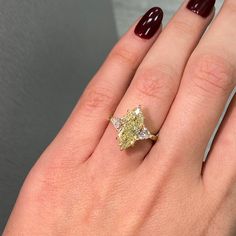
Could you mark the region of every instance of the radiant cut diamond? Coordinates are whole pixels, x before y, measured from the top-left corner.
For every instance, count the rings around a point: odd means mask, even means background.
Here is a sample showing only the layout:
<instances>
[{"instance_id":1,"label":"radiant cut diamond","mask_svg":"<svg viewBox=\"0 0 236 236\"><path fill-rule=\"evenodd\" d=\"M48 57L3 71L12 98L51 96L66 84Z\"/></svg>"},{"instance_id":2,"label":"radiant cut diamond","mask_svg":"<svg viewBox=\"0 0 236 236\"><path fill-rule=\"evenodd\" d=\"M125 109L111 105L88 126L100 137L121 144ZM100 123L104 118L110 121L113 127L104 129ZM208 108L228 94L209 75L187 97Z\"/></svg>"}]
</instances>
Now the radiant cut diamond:
<instances>
[{"instance_id":1,"label":"radiant cut diamond","mask_svg":"<svg viewBox=\"0 0 236 236\"><path fill-rule=\"evenodd\" d=\"M118 140L121 150L128 149L128 148L133 146L138 140L143 140L151 138L152 136L148 129L145 127L144 122L144 118L141 106L139 106L134 109L130 111L128 111L126 115L124 117L120 118L113 117L111 120L112 123L118 132Z\"/></svg>"}]
</instances>

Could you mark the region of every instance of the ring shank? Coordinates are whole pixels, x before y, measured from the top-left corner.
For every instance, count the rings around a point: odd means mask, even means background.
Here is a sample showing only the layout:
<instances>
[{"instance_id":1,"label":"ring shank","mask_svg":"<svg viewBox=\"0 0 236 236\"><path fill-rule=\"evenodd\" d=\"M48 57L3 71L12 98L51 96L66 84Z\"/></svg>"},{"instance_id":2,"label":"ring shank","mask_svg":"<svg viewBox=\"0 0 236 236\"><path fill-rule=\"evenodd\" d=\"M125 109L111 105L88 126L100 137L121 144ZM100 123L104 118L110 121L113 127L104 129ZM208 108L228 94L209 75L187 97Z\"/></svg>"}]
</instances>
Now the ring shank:
<instances>
[{"instance_id":1,"label":"ring shank","mask_svg":"<svg viewBox=\"0 0 236 236\"><path fill-rule=\"evenodd\" d=\"M159 136L160 135L151 135L150 139L154 141L157 141Z\"/></svg>"}]
</instances>

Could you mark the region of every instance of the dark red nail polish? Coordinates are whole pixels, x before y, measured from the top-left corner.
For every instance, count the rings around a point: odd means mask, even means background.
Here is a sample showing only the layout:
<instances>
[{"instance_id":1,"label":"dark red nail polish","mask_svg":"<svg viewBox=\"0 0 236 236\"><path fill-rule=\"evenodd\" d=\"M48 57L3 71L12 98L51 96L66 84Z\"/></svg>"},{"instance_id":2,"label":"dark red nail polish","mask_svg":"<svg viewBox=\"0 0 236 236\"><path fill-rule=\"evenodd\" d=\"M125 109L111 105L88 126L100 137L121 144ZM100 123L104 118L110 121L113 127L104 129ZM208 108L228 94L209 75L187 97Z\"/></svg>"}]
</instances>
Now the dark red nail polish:
<instances>
[{"instance_id":1,"label":"dark red nail polish","mask_svg":"<svg viewBox=\"0 0 236 236\"><path fill-rule=\"evenodd\" d=\"M187 9L188 9L197 14L205 18L209 16L212 11L215 4L216 0L190 0L188 4L187 5Z\"/></svg>"},{"instance_id":2,"label":"dark red nail polish","mask_svg":"<svg viewBox=\"0 0 236 236\"><path fill-rule=\"evenodd\" d=\"M135 32L136 35L144 39L149 39L153 37L160 27L163 17L163 12L161 8L157 7L153 7L145 13L145 14L141 19L137 25L134 32Z\"/></svg>"}]
</instances>

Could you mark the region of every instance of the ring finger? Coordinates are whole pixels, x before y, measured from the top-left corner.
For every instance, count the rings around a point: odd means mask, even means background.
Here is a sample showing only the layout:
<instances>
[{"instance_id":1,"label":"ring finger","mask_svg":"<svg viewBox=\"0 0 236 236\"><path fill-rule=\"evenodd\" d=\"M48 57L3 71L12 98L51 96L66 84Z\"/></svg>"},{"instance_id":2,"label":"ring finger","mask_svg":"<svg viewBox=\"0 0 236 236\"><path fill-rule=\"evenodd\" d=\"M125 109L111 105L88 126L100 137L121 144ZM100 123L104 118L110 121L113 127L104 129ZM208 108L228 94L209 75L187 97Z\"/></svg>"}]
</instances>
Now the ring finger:
<instances>
[{"instance_id":1,"label":"ring finger","mask_svg":"<svg viewBox=\"0 0 236 236\"><path fill-rule=\"evenodd\" d=\"M126 93L118 106L114 116L124 115L128 109L131 109L141 105L144 109L147 120L146 124L152 133L157 133L165 119L177 92L179 84L185 65L213 16L214 1L208 1L212 3L202 7L203 11L197 12L201 17L193 13L186 8L187 3L184 3L183 5L170 22L154 44L139 67ZM115 130L110 124L104 134L96 150L100 153L98 160L108 162L124 164L125 163L129 165L130 163L138 164L144 157L151 148L151 142L143 142L136 146L130 151L120 152L120 149L116 142L115 137ZM110 158L111 154L114 158Z\"/></svg>"}]
</instances>

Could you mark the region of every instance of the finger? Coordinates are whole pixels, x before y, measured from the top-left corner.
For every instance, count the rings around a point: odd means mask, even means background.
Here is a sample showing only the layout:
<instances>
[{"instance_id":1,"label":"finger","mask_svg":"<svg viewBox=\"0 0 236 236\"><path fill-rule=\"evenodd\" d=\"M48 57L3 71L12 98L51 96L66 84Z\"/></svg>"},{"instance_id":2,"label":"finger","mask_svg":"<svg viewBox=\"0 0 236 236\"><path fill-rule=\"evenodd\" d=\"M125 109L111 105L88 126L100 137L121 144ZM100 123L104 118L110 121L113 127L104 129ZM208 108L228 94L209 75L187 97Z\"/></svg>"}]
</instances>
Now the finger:
<instances>
[{"instance_id":1,"label":"finger","mask_svg":"<svg viewBox=\"0 0 236 236\"><path fill-rule=\"evenodd\" d=\"M223 204L219 204L220 206L215 216L211 221L209 224L207 232L203 235L208 236L221 236L225 235L231 236L236 235L236 204L235 200L236 196L236 187L234 187L224 200ZM216 196L215 191L210 193L215 202ZM219 197L219 200L220 198L222 203L222 198Z\"/></svg>"},{"instance_id":2,"label":"finger","mask_svg":"<svg viewBox=\"0 0 236 236\"><path fill-rule=\"evenodd\" d=\"M206 162L203 174L203 179L209 189L214 188L214 190L219 190L219 193L226 194L232 187L233 184L236 188L236 94L230 106L222 124L215 139L210 152L208 158L207 162Z\"/></svg>"},{"instance_id":3,"label":"finger","mask_svg":"<svg viewBox=\"0 0 236 236\"><path fill-rule=\"evenodd\" d=\"M227 101L235 85L236 45L236 30L234 25L236 21L236 13L235 15L236 1L229 0L224 3L220 13L205 36L200 42L190 59L186 68L179 91L168 117L162 129L160 136L160 140L157 154L164 156L169 163L175 163L179 173L185 169L185 174L189 171L190 176L200 176L202 165L202 160L206 147L223 111ZM157 146L153 151L157 150Z\"/></svg>"},{"instance_id":4,"label":"finger","mask_svg":"<svg viewBox=\"0 0 236 236\"><path fill-rule=\"evenodd\" d=\"M116 111L114 116L120 116L125 114L128 109L132 109L140 105L144 108L144 112L146 116L146 125L152 133L157 133L161 126L166 116L177 91L181 76L186 63L188 59L203 33L213 16L213 12L208 12L211 14L206 18L200 17L188 10L185 3L176 14L162 33L159 38L148 53L139 67L129 88L120 103ZM123 152L121 153L115 139L110 137L116 136L113 126L109 126L106 131L97 150L107 152L106 147L109 146L108 152L110 152L122 162L126 162L125 155L130 162L139 163L147 153L149 151L152 144L151 142L142 142L135 146L132 150ZM104 158L111 155L103 155ZM213 6L212 4L211 11Z\"/></svg>"},{"instance_id":5,"label":"finger","mask_svg":"<svg viewBox=\"0 0 236 236\"><path fill-rule=\"evenodd\" d=\"M101 137L109 121L108 120L110 116L114 111L118 103L125 92L137 68L151 46L156 39L160 31L163 14L161 8L153 8L145 14L146 19L151 13L154 18L148 17L155 20L149 21L142 25L141 29L145 35L141 35L141 31L134 33L135 25L123 36L111 52L105 62L89 84L67 122L59 134L54 142L47 151L55 148L61 157L62 153L68 158L69 156L78 161L84 161L90 156Z\"/></svg>"}]
</instances>

